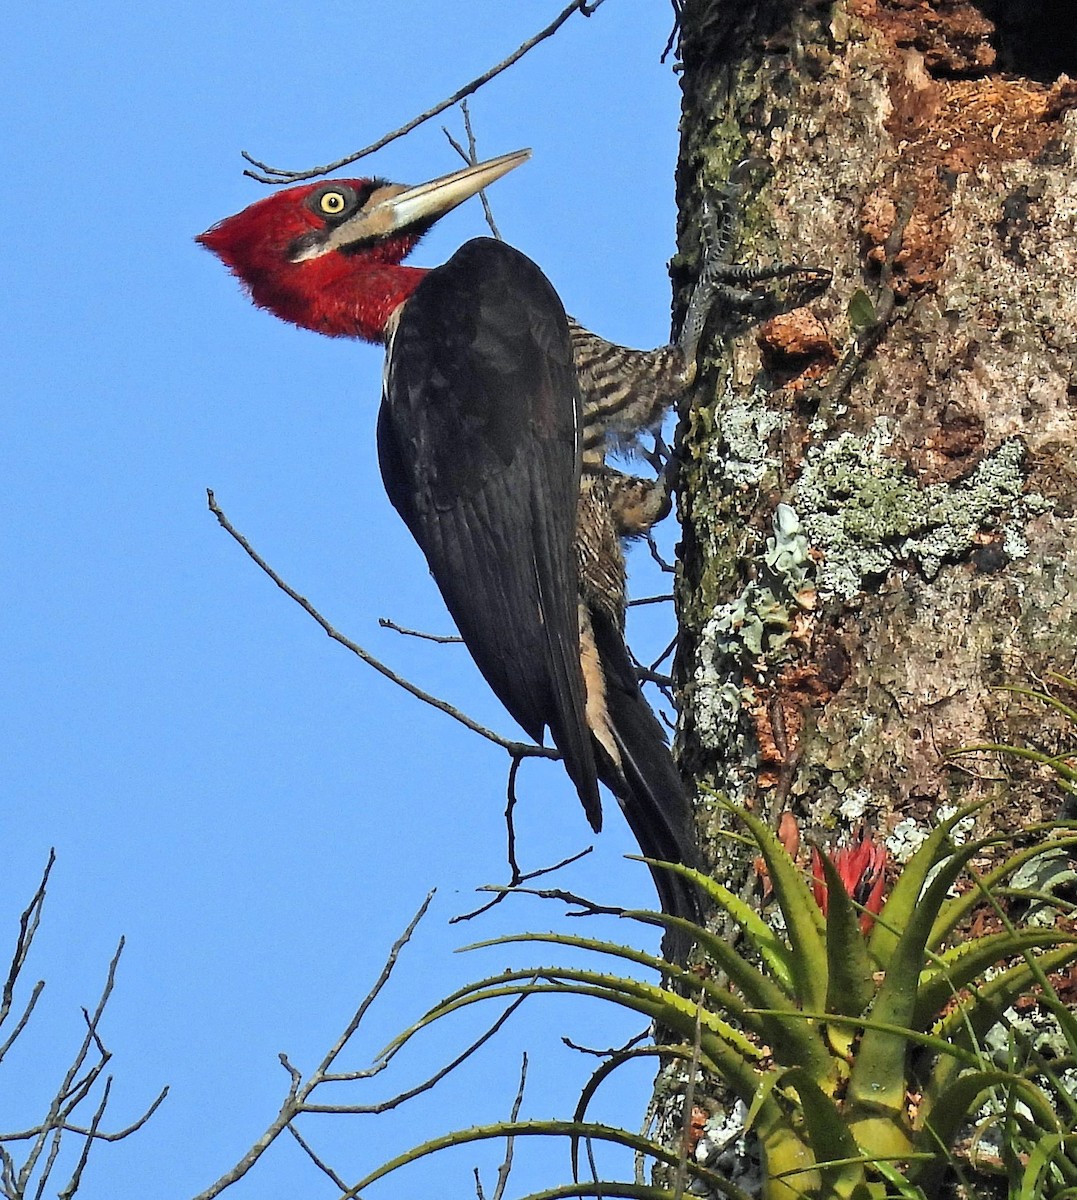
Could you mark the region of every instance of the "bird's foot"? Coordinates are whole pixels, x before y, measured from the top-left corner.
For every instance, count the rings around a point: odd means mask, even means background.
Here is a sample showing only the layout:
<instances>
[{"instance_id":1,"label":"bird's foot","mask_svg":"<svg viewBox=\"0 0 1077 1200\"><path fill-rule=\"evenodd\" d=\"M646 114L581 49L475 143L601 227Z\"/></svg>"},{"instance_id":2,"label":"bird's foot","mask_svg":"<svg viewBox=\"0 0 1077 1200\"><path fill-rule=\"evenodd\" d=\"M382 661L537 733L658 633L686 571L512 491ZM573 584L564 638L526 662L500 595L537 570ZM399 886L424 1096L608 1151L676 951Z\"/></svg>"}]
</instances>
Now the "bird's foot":
<instances>
[{"instance_id":1,"label":"bird's foot","mask_svg":"<svg viewBox=\"0 0 1077 1200\"><path fill-rule=\"evenodd\" d=\"M605 466L603 473L606 481L606 492L610 515L616 534L622 538L637 538L647 535L653 526L663 520L670 513L672 504L668 471L664 469L653 479L630 475Z\"/></svg>"},{"instance_id":2,"label":"bird's foot","mask_svg":"<svg viewBox=\"0 0 1077 1200\"><path fill-rule=\"evenodd\" d=\"M757 321L800 306L822 294L830 283L832 273L824 268L794 264L750 265L732 263L732 250L743 197L753 172L765 166L761 160L748 158L735 165L724 185L717 189L704 189L702 204L702 264L690 298L683 326L677 343L688 371L694 373L698 347L710 314L719 306ZM778 280L792 281L781 295L758 286Z\"/></svg>"}]
</instances>

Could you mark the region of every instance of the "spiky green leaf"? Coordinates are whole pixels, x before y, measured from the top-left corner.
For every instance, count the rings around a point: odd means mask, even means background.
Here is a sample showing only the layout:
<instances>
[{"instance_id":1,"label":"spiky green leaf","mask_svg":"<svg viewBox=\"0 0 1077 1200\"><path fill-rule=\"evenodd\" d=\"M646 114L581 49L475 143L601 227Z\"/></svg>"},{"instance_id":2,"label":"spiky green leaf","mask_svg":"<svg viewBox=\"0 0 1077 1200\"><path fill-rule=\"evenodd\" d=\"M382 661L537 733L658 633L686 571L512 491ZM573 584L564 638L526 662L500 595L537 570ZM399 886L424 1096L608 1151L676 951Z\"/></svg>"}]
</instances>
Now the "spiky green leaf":
<instances>
[{"instance_id":1,"label":"spiky green leaf","mask_svg":"<svg viewBox=\"0 0 1077 1200\"><path fill-rule=\"evenodd\" d=\"M849 1016L858 1016L864 1012L876 992L865 941L859 927L859 916L830 857L820 849L819 854L827 887L826 939L828 971L827 1011Z\"/></svg>"},{"instance_id":2,"label":"spiky green leaf","mask_svg":"<svg viewBox=\"0 0 1077 1200\"><path fill-rule=\"evenodd\" d=\"M743 901L723 885L709 876L680 864L663 862L635 856L628 856L642 862L665 868L695 883L721 912L725 913L737 924L747 941L759 955L774 981L790 996L794 990L794 978L791 964L792 952L786 943L752 906ZM662 923L662 914L652 914L657 923Z\"/></svg>"},{"instance_id":3,"label":"spiky green leaf","mask_svg":"<svg viewBox=\"0 0 1077 1200\"><path fill-rule=\"evenodd\" d=\"M884 969L888 969L890 959L918 908L922 891L931 872L950 852L949 841L950 833L956 825L979 810L984 805L980 803L963 808L935 827L906 864L895 881L879 919L874 924L868 944L869 953L873 961Z\"/></svg>"},{"instance_id":4,"label":"spiky green leaf","mask_svg":"<svg viewBox=\"0 0 1077 1200\"><path fill-rule=\"evenodd\" d=\"M805 1007L816 1009L824 1006L827 992L827 958L825 940L825 921L801 872L774 832L753 814L726 802L726 806L749 830L766 864L776 900L785 919L791 951L790 966L797 996Z\"/></svg>"},{"instance_id":5,"label":"spiky green leaf","mask_svg":"<svg viewBox=\"0 0 1077 1200\"><path fill-rule=\"evenodd\" d=\"M998 889L1003 882L1024 865L1040 856L1061 850L1068 851L1077 846L1077 834L1059 836L1059 830L1070 826L1051 823L1028 829L1027 835L1047 834L1047 839L1035 845L1022 848L981 878L982 888L973 888L959 896L946 900L929 937L929 945L934 948L941 947L977 905L983 902L984 890L991 891Z\"/></svg>"},{"instance_id":6,"label":"spiky green leaf","mask_svg":"<svg viewBox=\"0 0 1077 1200\"><path fill-rule=\"evenodd\" d=\"M381 1165L340 1196L340 1200L356 1200L365 1189L378 1180L410 1164L449 1148L483 1141L527 1137L565 1137L588 1138L626 1147L676 1167L682 1163L679 1155L658 1143L628 1131L601 1124L553 1120L534 1120L530 1121L507 1121L455 1131L429 1140ZM745 1194L716 1173L701 1166L689 1158L683 1165L689 1176L731 1200L745 1200Z\"/></svg>"},{"instance_id":7,"label":"spiky green leaf","mask_svg":"<svg viewBox=\"0 0 1077 1200\"><path fill-rule=\"evenodd\" d=\"M1005 931L983 936L955 946L941 956L923 974L911 1024L916 1029L926 1029L963 989L977 979L989 968L1029 949L1052 946L1069 945L1077 956L1077 935L1050 929L1017 930L1014 936Z\"/></svg>"}]
</instances>

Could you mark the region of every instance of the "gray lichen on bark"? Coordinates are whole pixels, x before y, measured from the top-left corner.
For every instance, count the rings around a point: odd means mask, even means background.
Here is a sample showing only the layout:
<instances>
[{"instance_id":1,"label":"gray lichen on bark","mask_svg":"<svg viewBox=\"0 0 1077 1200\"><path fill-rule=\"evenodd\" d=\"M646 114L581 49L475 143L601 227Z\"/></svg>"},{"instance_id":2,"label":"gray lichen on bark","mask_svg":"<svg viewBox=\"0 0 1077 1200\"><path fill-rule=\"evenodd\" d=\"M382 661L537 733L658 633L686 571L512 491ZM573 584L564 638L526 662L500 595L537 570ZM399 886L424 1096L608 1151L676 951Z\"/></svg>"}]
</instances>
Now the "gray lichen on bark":
<instances>
[{"instance_id":1,"label":"gray lichen on bark","mask_svg":"<svg viewBox=\"0 0 1077 1200\"><path fill-rule=\"evenodd\" d=\"M950 483L920 484L903 463L885 453L895 440L890 423L880 416L870 434L862 438L849 432L811 447L793 490L794 503L811 541L824 555L816 577L821 593L850 600L876 580L913 561L928 580L934 579L946 562L958 562L973 549L981 532L1003 529L1008 558L1024 558L1029 552L1024 530L1030 517L1050 508L1039 494L1025 492L1024 447L1019 439L1010 439L982 459L969 477Z\"/></svg>"},{"instance_id":2,"label":"gray lichen on bark","mask_svg":"<svg viewBox=\"0 0 1077 1200\"><path fill-rule=\"evenodd\" d=\"M1020 810L1006 808L1006 769L957 770L944 752L998 736L1051 735L1043 721L996 688L1073 669L1077 644L1077 575L1073 554L1077 501L1077 118L1073 85L1006 78L994 67L990 23L965 2L911 6L881 0L819 4L764 0L731 6L690 0L684 4L683 245L693 247L699 180L718 185L731 164L748 155L770 163L770 173L744 207L740 259L798 258L834 269L834 287L810 309L718 343L682 424L681 723L681 762L701 784L727 790L764 812L788 807L816 829L839 829L865 814L886 832L907 817L922 822L939 804L993 795L995 822L1029 821L1052 811L1032 778ZM795 598L775 586L767 556L780 503L797 514L809 552ZM866 291L882 320L874 342L863 337L855 301ZM858 341L865 349L845 387L828 387ZM700 824L706 833L715 818L703 801Z\"/></svg>"}]
</instances>

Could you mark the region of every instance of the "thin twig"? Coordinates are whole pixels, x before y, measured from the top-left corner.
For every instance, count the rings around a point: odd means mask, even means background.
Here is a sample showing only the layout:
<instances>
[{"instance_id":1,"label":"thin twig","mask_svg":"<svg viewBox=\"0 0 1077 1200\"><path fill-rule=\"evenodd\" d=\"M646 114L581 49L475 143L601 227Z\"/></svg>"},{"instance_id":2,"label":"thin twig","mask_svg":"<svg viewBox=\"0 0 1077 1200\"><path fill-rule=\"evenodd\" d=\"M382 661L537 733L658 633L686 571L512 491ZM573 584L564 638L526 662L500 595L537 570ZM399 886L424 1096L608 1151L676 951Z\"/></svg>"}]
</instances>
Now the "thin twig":
<instances>
[{"instance_id":1,"label":"thin twig","mask_svg":"<svg viewBox=\"0 0 1077 1200\"><path fill-rule=\"evenodd\" d=\"M403 1103L430 1090L473 1055L495 1035L526 998L526 995L521 995L509 1005L487 1030L451 1061L420 1083L386 1100L367 1105L326 1105L302 1103L299 1110L303 1113L324 1113L342 1115L377 1115L391 1110ZM336 1075L326 1074L318 1082L337 1082L356 1077L351 1075ZM392 1055L380 1061L387 1062Z\"/></svg>"},{"instance_id":2,"label":"thin twig","mask_svg":"<svg viewBox=\"0 0 1077 1200\"><path fill-rule=\"evenodd\" d=\"M429 641L439 644L463 644L463 639L457 635L439 635L411 629L400 625L388 618L380 617L378 623L380 627L397 632L401 635Z\"/></svg>"},{"instance_id":3,"label":"thin twig","mask_svg":"<svg viewBox=\"0 0 1077 1200\"><path fill-rule=\"evenodd\" d=\"M563 1035L561 1041L568 1048L585 1055L602 1058L608 1058L629 1052L650 1036L649 1031L645 1030L636 1035L621 1047L613 1047L605 1049L591 1048L574 1042ZM651 1053L664 1048L648 1048L646 1053Z\"/></svg>"},{"instance_id":4,"label":"thin twig","mask_svg":"<svg viewBox=\"0 0 1077 1200\"><path fill-rule=\"evenodd\" d=\"M329 637L349 650L369 666L416 698L448 715L472 731L499 746L515 757L538 757L550 759L561 759L560 753L554 749L508 739L483 726L449 703L426 692L401 676L335 629L325 617L304 597L283 580L258 553L249 542L232 524L217 503L212 489L207 489L208 507L224 530L235 540L258 567L287 595L310 615Z\"/></svg>"},{"instance_id":5,"label":"thin twig","mask_svg":"<svg viewBox=\"0 0 1077 1200\"><path fill-rule=\"evenodd\" d=\"M484 891L497 891L496 897L477 909L450 918L449 925L470 920L485 913L515 892L523 892L519 884L551 874L579 860L593 852L593 846L589 846L552 865L534 870L523 874L516 885L487 885L477 890Z\"/></svg>"},{"instance_id":6,"label":"thin twig","mask_svg":"<svg viewBox=\"0 0 1077 1200\"><path fill-rule=\"evenodd\" d=\"M664 574L675 574L675 567L663 558L659 550L652 531L648 531L646 535L646 541L652 558Z\"/></svg>"},{"instance_id":7,"label":"thin twig","mask_svg":"<svg viewBox=\"0 0 1077 1200\"><path fill-rule=\"evenodd\" d=\"M660 57L660 63L664 64L670 52L674 49L681 26L682 11L681 7L680 0L672 0L672 5L674 13L674 21L664 49Z\"/></svg>"},{"instance_id":8,"label":"thin twig","mask_svg":"<svg viewBox=\"0 0 1077 1200\"><path fill-rule=\"evenodd\" d=\"M339 1176L318 1156L298 1131L293 1124L288 1124L287 1130L306 1153L316 1167L322 1171L342 1193L347 1189L347 1183Z\"/></svg>"},{"instance_id":9,"label":"thin twig","mask_svg":"<svg viewBox=\"0 0 1077 1200\"><path fill-rule=\"evenodd\" d=\"M35 984L27 1003L22 1013L8 1038L0 1046L0 1061L2 1061L7 1052L24 1030L45 987L45 980L39 980Z\"/></svg>"},{"instance_id":10,"label":"thin twig","mask_svg":"<svg viewBox=\"0 0 1077 1200\"><path fill-rule=\"evenodd\" d=\"M471 123L469 107L465 98L460 105L462 111L466 134L468 139L468 149L466 150L459 144L446 127L442 127L443 132L451 145L469 165L476 165L479 161L476 141ZM486 222L496 240L503 240L499 230L494 220L485 189L478 193L483 208Z\"/></svg>"},{"instance_id":11,"label":"thin twig","mask_svg":"<svg viewBox=\"0 0 1077 1200\"><path fill-rule=\"evenodd\" d=\"M676 634L663 651L646 669L650 673L656 672L660 665L676 650L678 642L678 638Z\"/></svg>"},{"instance_id":12,"label":"thin twig","mask_svg":"<svg viewBox=\"0 0 1077 1200\"><path fill-rule=\"evenodd\" d=\"M20 925L11 966L0 997L0 1025L10 1013L15 985L24 965L39 925L49 877L55 861L55 849L50 849L46 865L37 888L29 904L20 917ZM14 1039L14 1035L4 1045L5 1051Z\"/></svg>"},{"instance_id":13,"label":"thin twig","mask_svg":"<svg viewBox=\"0 0 1077 1200\"><path fill-rule=\"evenodd\" d=\"M119 1130L106 1132L67 1122L56 1127L62 1131L104 1142L117 1142L125 1139L142 1128L169 1094L169 1087L165 1086L144 1113L129 1125ZM0 1142L12 1142L25 1141L40 1136L44 1126L40 1125L32 1128L16 1131L0 1133Z\"/></svg>"},{"instance_id":14,"label":"thin twig","mask_svg":"<svg viewBox=\"0 0 1077 1200\"><path fill-rule=\"evenodd\" d=\"M58 1200L71 1200L77 1191L88 1160L89 1153L106 1110L111 1090L112 1078L110 1075L105 1083L100 1101L95 1111L78 1159L68 1184L58 1194ZM43 1191L44 1178L38 1191Z\"/></svg>"},{"instance_id":15,"label":"thin twig","mask_svg":"<svg viewBox=\"0 0 1077 1200\"><path fill-rule=\"evenodd\" d=\"M24 1194L30 1179L47 1145L51 1143L40 1184L46 1180L59 1150L59 1145L70 1113L85 1097L107 1059L107 1052L82 1080L78 1079L88 1054L97 1041L96 1031L114 986L116 971L124 946L125 939L121 938L109 965L104 986L93 1015L87 1014L88 1029L52 1101L20 1171L17 1180L20 1195Z\"/></svg>"},{"instance_id":16,"label":"thin twig","mask_svg":"<svg viewBox=\"0 0 1077 1200\"><path fill-rule=\"evenodd\" d=\"M426 897L404 931L393 944L377 979L351 1019L345 1031L319 1065L306 1085L302 1084L300 1073L292 1068L284 1055L279 1056L292 1077L289 1090L277 1116L237 1163L208 1188L198 1194L193 1200L212 1200L246 1174L301 1110L303 1103L324 1076L388 981L403 949L408 943L429 907L434 895L432 890Z\"/></svg>"},{"instance_id":17,"label":"thin twig","mask_svg":"<svg viewBox=\"0 0 1077 1200\"><path fill-rule=\"evenodd\" d=\"M256 170L244 169L244 174L257 181L268 184L292 183L321 176L355 162L383 148L475 92L510 67L538 44L551 36L576 12L589 17L605 0L574 0L553 22L521 45L503 61L457 90L450 96L397 129L383 136L362 149L328 164L300 171L275 168L243 151L242 156Z\"/></svg>"},{"instance_id":18,"label":"thin twig","mask_svg":"<svg viewBox=\"0 0 1077 1200\"><path fill-rule=\"evenodd\" d=\"M675 1178L674 1200L682 1200L687 1182L688 1165L691 1149L692 1114L694 1109L695 1091L701 1056L701 1030L703 1006L702 999L703 995L701 991L698 999L693 1042L693 1049L683 1107L680 1155Z\"/></svg>"},{"instance_id":19,"label":"thin twig","mask_svg":"<svg viewBox=\"0 0 1077 1200\"><path fill-rule=\"evenodd\" d=\"M627 601L627 607L637 607L662 603L674 601L674 595L670 593L632 599Z\"/></svg>"},{"instance_id":20,"label":"thin twig","mask_svg":"<svg viewBox=\"0 0 1077 1200\"><path fill-rule=\"evenodd\" d=\"M101 994L93 1013L83 1009L86 1029L82 1042L56 1091L44 1118L32 1128L0 1133L0 1188L9 1200L25 1200L35 1174L33 1198L39 1200L44 1196L68 1133L85 1139L67 1184L57 1193L61 1200L69 1200L78 1191L94 1142L120 1142L139 1130L149 1119L163 1101L168 1092L167 1086L143 1114L127 1127L113 1131L102 1131L101 1126L111 1094L112 1077L105 1080L102 1094L87 1126L77 1124L71 1118L80 1105L89 1097L112 1055L100 1037L100 1024L115 984L116 972L125 942L121 938L110 964ZM21 951L28 949L39 919L45 887L54 858L52 854L33 903L24 915L20 936ZM17 1170L14 1158L2 1144L24 1141L31 1143L22 1166ZM20 1019L19 1028L23 1027L33 1009L33 1000ZM16 950L16 962L25 961L25 953ZM39 983L34 992L35 999L43 985ZM95 1061L88 1062L92 1053L97 1055Z\"/></svg>"},{"instance_id":21,"label":"thin twig","mask_svg":"<svg viewBox=\"0 0 1077 1200\"><path fill-rule=\"evenodd\" d=\"M645 667L639 666L635 671L637 678L640 682L652 683L659 687L668 700L672 701L666 690L672 687L673 677L667 674L661 673Z\"/></svg>"},{"instance_id":22,"label":"thin twig","mask_svg":"<svg viewBox=\"0 0 1077 1200\"><path fill-rule=\"evenodd\" d=\"M512 1168L515 1140L511 1135L506 1140L506 1150L504 1159L498 1170L497 1182L491 1200L503 1200L504 1195ZM515 1124L518 1119L524 1093L527 1075L528 1063L527 1052L523 1052L519 1085L511 1111L510 1124Z\"/></svg>"},{"instance_id":23,"label":"thin twig","mask_svg":"<svg viewBox=\"0 0 1077 1200\"><path fill-rule=\"evenodd\" d=\"M483 891L512 893L533 896L544 899L557 899L568 905L575 905L581 911L567 913L568 916L601 915L623 916L627 910L622 907L601 905L563 889L532 889L520 887L506 887L495 885L486 885L477 890Z\"/></svg>"},{"instance_id":24,"label":"thin twig","mask_svg":"<svg viewBox=\"0 0 1077 1200\"><path fill-rule=\"evenodd\" d=\"M514 823L514 813L517 802L515 786L517 775L521 762L520 758L513 757L507 781L507 800L505 814L507 833L507 852L511 873L511 881L513 885L521 881L522 875L516 856L516 843Z\"/></svg>"}]
</instances>

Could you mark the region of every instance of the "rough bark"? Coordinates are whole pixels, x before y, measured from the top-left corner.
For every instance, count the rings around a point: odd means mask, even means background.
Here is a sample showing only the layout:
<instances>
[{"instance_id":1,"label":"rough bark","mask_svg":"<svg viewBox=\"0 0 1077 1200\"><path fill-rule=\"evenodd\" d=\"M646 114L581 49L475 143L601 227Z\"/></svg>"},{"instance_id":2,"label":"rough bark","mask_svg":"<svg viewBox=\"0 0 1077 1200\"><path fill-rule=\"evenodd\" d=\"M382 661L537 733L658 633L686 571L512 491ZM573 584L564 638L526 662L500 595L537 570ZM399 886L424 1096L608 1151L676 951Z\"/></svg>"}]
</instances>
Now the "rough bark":
<instances>
[{"instance_id":1,"label":"rough bark","mask_svg":"<svg viewBox=\"0 0 1077 1200\"><path fill-rule=\"evenodd\" d=\"M715 186L747 155L761 160L758 188L745 207L738 258L753 262L793 258L834 269L834 284L820 301L723 342L720 335L682 424L680 616L681 761L698 784L701 831L712 835L720 822L705 793L711 786L777 819L785 809L828 842L866 818L899 852L940 806L988 799L984 820L1011 829L1056 813L1055 793L1032 772L991 759L949 760L946 752L986 741L1027 742L1057 752L1061 733L1046 714L998 688L1033 685L1051 670L1073 673L1077 641L1077 174L1077 86L1064 76L1065 38L1077 21L1067 8L1047 46L1033 4L1009 3L1002 33L991 20L999 6L952 0L684 0L682 22L684 111L679 185L682 213L698 213L700 179ZM682 229L685 276L699 235L694 217ZM712 855L728 873L728 842L713 840Z\"/></svg>"}]
</instances>

